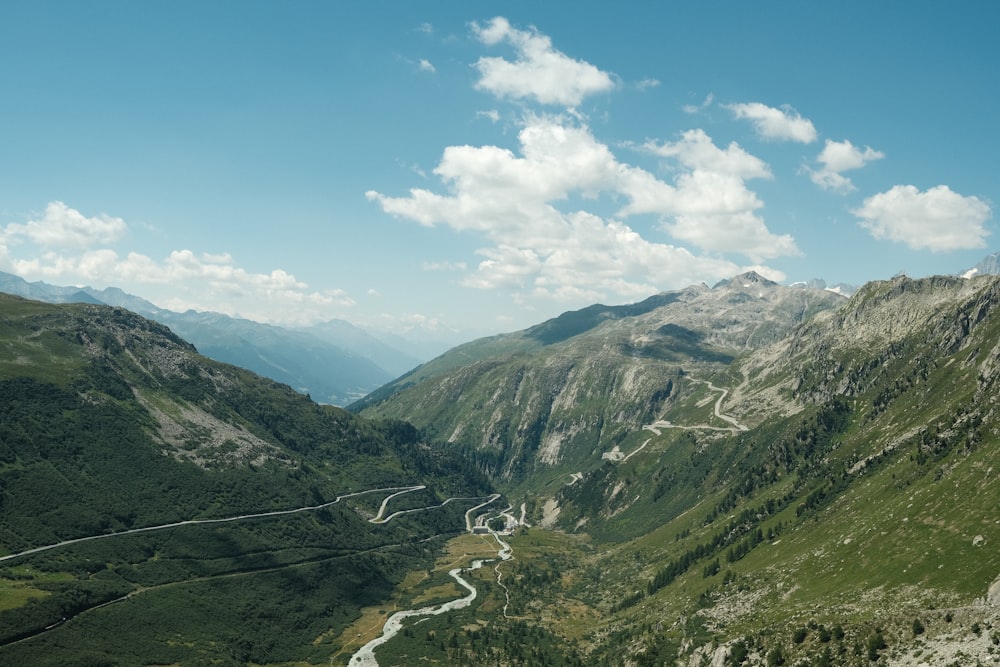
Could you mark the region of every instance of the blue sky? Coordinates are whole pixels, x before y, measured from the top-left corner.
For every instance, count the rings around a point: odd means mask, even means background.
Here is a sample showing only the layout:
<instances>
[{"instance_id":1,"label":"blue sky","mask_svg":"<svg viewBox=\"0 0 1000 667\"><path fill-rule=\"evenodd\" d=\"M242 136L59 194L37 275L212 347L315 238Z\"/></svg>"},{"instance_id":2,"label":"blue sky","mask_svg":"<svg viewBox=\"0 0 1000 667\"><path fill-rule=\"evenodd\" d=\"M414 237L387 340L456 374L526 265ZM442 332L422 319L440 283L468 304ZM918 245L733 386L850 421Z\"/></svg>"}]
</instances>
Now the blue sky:
<instances>
[{"instance_id":1,"label":"blue sky","mask_svg":"<svg viewBox=\"0 0 1000 667\"><path fill-rule=\"evenodd\" d=\"M990 2L637 2L584 6L579 3L367 2L14 2L0 5L0 270L56 284L117 286L171 309L213 310L267 322L294 324L341 318L369 328L458 340L528 326L575 307L637 301L655 292L720 280L751 268L784 283L820 277L831 283L961 272L997 248L1000 44L995 35L1000 5Z\"/></svg>"}]
</instances>

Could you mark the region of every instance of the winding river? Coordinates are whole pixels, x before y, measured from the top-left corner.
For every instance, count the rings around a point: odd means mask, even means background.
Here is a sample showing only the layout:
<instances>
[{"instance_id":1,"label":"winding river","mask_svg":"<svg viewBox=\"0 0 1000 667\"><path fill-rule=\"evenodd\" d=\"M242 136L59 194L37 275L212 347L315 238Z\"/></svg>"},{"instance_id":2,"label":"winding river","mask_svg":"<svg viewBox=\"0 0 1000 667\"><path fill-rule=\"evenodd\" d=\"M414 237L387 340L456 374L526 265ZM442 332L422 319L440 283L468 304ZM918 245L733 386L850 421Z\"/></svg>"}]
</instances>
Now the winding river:
<instances>
[{"instance_id":1,"label":"winding river","mask_svg":"<svg viewBox=\"0 0 1000 667\"><path fill-rule=\"evenodd\" d=\"M30 555L93 540L106 539L128 535L198 525L211 525L283 516L319 510L337 503L346 498L381 492L392 492L382 500L376 515L368 521L374 524L384 524L403 514L429 510L458 501L473 501L481 498L448 498L439 505L401 510L386 516L387 508L391 500L401 495L425 489L424 485L385 487L344 494L331 501L312 506L210 519L193 519L108 533L80 537L0 556L0 562L17 559ZM477 589L461 576L462 572L473 571L496 559L474 560L469 567L452 569L449 573L459 585L469 592L465 596L439 605L397 612L388 619L380 636L368 643L352 656L349 663L350 667L378 667L374 654L375 648L390 640L401 630L403 622L408 617L438 615L469 606L477 596ZM466 531L472 533L478 522L473 517L475 512L499 499L501 494L493 494L484 501L469 509L465 514ZM495 531L490 531L499 546L497 558L503 562L512 558L511 547ZM63 623L65 619L41 631L46 632ZM124 597L101 606L124 600L130 596ZM522 522L524 513L522 506Z\"/></svg>"},{"instance_id":2,"label":"winding river","mask_svg":"<svg viewBox=\"0 0 1000 667\"><path fill-rule=\"evenodd\" d=\"M374 654L375 649L390 640L402 629L405 619L417 616L433 616L468 607L477 597L477 589L460 575L464 572L471 572L494 560L476 559L466 568L455 568L449 571L449 575L461 586L469 592L463 597L440 604L415 609L400 611L391 615L383 627L382 634L366 644L353 655L348 663L349 667L377 667L378 663ZM512 550L509 544L502 539L498 533L491 531L499 546L497 557L503 562L512 558ZM467 530L472 531L471 512L495 500L498 496L494 496L486 503L470 509L466 516Z\"/></svg>"}]
</instances>

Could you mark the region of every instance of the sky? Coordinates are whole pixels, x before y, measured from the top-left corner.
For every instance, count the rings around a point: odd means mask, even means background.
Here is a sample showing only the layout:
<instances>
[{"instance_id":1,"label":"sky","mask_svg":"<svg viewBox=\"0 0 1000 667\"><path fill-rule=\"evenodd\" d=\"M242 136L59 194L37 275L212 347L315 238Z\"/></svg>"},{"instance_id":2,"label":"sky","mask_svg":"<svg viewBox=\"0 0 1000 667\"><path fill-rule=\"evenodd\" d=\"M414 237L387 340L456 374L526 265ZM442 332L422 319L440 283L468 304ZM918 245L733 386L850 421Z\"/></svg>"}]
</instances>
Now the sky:
<instances>
[{"instance_id":1,"label":"sky","mask_svg":"<svg viewBox=\"0 0 1000 667\"><path fill-rule=\"evenodd\" d=\"M728 2L391 2L234 1L67 2L7 0L0 5L0 270L57 285L118 287L170 310L208 310L291 327L339 318L372 330L455 342L523 328L590 303L619 304L703 282L709 285L751 269L784 284L816 278L855 285L904 273L913 277L960 273L1000 247L997 226L1000 77L999 2Z\"/></svg>"}]
</instances>

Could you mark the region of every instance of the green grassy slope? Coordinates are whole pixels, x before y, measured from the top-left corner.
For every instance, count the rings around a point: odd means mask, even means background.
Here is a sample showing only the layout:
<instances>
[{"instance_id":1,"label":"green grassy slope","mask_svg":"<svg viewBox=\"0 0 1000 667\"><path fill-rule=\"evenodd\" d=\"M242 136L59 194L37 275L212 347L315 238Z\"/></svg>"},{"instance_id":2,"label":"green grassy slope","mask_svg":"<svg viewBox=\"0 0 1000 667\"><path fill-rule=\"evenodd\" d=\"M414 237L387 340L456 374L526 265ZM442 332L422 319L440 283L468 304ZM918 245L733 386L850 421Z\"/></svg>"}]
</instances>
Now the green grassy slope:
<instances>
[{"instance_id":1,"label":"green grassy slope","mask_svg":"<svg viewBox=\"0 0 1000 667\"><path fill-rule=\"evenodd\" d=\"M948 636L960 647L997 623L999 610L979 602L1000 573L1000 491L994 463L1000 453L997 362L1000 357L1000 281L985 278L972 284L949 280L898 281L871 285L822 326L807 325L782 345L785 355L769 354L766 370L752 354L740 363L748 383L739 400L752 405L755 393L783 394L798 410L766 420L740 435L674 430L652 437L647 447L628 461L603 464L554 494L561 510L557 522L568 530L585 531L607 545L599 566L602 577L589 588L597 607L609 613L619 638L595 640L596 653L609 659L624 641L640 659L656 660L720 643L726 655L738 640L748 646L749 664L770 664L770 653L815 664L867 664L915 650L943 659L948 654L929 638ZM954 664L973 664L999 654L985 638L979 654L967 646ZM681 408L697 399L678 399L671 421L680 424L693 415ZM868 643L878 634L887 644L870 654ZM839 626L847 635L831 641L824 630ZM748 406L730 402L731 410L753 413ZM917 637L911 629L915 618L925 627ZM649 618L663 619L659 630L649 628Z\"/></svg>"},{"instance_id":2,"label":"green grassy slope","mask_svg":"<svg viewBox=\"0 0 1000 667\"><path fill-rule=\"evenodd\" d=\"M87 305L51 306L0 295L0 556L87 536L111 536L0 561L0 664L236 664L291 661L325 662L339 649L330 638L357 617L360 607L383 600L410 569L432 561L443 539L464 528L462 503L404 516L382 525L368 523L389 491L348 498L322 509L283 516L113 536L129 529L319 505L354 491L425 483L427 489L398 498L392 508L435 506L449 496L482 496L490 490L483 477L459 460L429 448L412 426L398 422L364 420L338 408L317 405L287 387L202 357L165 328L121 309Z\"/></svg>"}]
</instances>

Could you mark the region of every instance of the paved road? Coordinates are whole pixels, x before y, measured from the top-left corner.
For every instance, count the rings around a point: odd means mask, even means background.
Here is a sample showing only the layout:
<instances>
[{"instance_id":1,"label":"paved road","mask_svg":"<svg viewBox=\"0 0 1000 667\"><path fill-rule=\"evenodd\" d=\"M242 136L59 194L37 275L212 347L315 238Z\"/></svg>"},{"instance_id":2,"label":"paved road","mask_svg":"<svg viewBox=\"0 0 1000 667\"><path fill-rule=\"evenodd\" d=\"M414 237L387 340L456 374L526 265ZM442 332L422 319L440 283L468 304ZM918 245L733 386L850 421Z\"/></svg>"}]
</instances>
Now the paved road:
<instances>
[{"instance_id":1,"label":"paved road","mask_svg":"<svg viewBox=\"0 0 1000 667\"><path fill-rule=\"evenodd\" d=\"M229 517L209 519L194 519L109 533L105 533L77 538L38 547L0 557L0 562L16 559L29 555L83 542L181 527L185 526L218 524L286 515L319 510L333 505L345 498L374 493L391 491L396 492L384 499L377 516L369 521L373 523L385 523L395 515L382 519L387 503L390 499L401 494L425 489L424 484L415 486L379 488L344 494L331 501L317 505L284 510L238 515Z\"/></svg>"}]
</instances>

